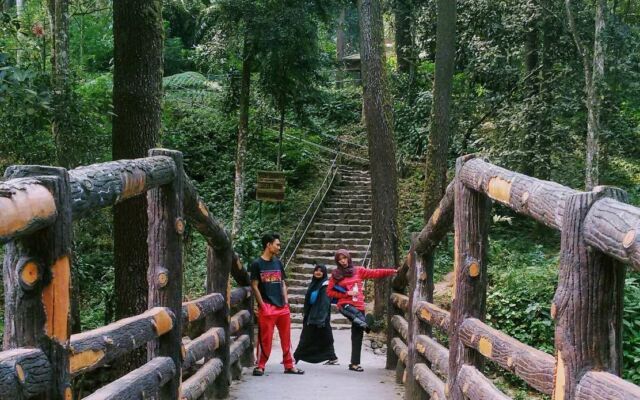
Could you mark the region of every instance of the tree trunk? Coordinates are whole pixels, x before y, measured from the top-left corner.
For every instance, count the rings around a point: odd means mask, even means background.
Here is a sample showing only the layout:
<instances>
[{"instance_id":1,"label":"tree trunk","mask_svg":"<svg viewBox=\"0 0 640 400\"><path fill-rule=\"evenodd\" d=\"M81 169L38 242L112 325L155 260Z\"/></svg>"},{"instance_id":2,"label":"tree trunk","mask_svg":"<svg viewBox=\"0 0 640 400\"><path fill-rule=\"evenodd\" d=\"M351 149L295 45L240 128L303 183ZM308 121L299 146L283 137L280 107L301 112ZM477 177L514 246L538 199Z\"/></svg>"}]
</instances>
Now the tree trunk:
<instances>
[{"instance_id":1,"label":"tree trunk","mask_svg":"<svg viewBox=\"0 0 640 400\"><path fill-rule=\"evenodd\" d=\"M605 45L603 36L605 28L606 6L606 0L598 0L596 4L595 30L592 60L588 50L583 46L576 26L571 4L571 0L565 0L568 24L578 51L582 59L585 78L586 106L588 115L587 122L587 132L585 166L585 189L589 190L598 185L599 178L598 163L599 144L598 139L600 126L601 87L604 83L604 67Z\"/></svg>"},{"instance_id":2,"label":"tree trunk","mask_svg":"<svg viewBox=\"0 0 640 400\"><path fill-rule=\"evenodd\" d=\"M427 149L425 181L426 185L424 201L424 219L426 224L438 205L445 192L447 184L447 160L450 131L450 108L455 61L456 39L456 2L449 0L438 0L437 19L436 58L433 100L431 114L431 124Z\"/></svg>"},{"instance_id":3,"label":"tree trunk","mask_svg":"<svg viewBox=\"0 0 640 400\"><path fill-rule=\"evenodd\" d=\"M411 32L412 24L412 9L411 0L395 0L394 5L395 31L395 47L397 59L397 68L399 72L407 74L411 71L413 64L413 40Z\"/></svg>"},{"instance_id":4,"label":"tree trunk","mask_svg":"<svg viewBox=\"0 0 640 400\"><path fill-rule=\"evenodd\" d=\"M399 265L397 223L397 205L398 201L395 144L393 136L392 106L388 98L383 47L383 26L380 0L357 0L360 14L361 55L363 74L364 110L368 140L372 193L372 212L374 216L372 227L372 262L375 267L390 267ZM383 317L389 298L389 278L381 281L376 281L374 315L377 319Z\"/></svg>"},{"instance_id":5,"label":"tree trunk","mask_svg":"<svg viewBox=\"0 0 640 400\"><path fill-rule=\"evenodd\" d=\"M342 81L345 75L343 71L344 66L343 61L345 54L345 16L346 12L344 6L340 11L336 29L336 56L338 65L337 66L336 79L338 88L344 87Z\"/></svg>"},{"instance_id":6,"label":"tree trunk","mask_svg":"<svg viewBox=\"0 0 640 400\"><path fill-rule=\"evenodd\" d=\"M549 151L551 143L552 130L551 111L550 106L553 100L551 97L552 83L551 85L553 63L551 47L554 40L554 33L553 28L554 16L548 10L550 7L550 0L542 0L543 15L541 20L542 40L542 46L540 54L540 76L538 80L539 85L538 90L542 111L539 115L538 125L539 133L536 138L536 153L541 159L536 173L538 178L545 180L550 180L551 168L551 151Z\"/></svg>"},{"instance_id":7,"label":"tree trunk","mask_svg":"<svg viewBox=\"0 0 640 400\"><path fill-rule=\"evenodd\" d=\"M148 150L157 144L161 123L161 106L163 63L163 46L162 5L160 0L140 0L132 2L115 1L113 5L114 33L114 82L113 95L114 113L112 135L113 148L112 155L114 160L146 157ZM146 279L148 264L146 199L143 195L114 206L114 254L116 319L138 314L147 309L148 284ZM143 351L119 362L120 372L125 372L144 363L146 359Z\"/></svg>"},{"instance_id":8,"label":"tree trunk","mask_svg":"<svg viewBox=\"0 0 640 400\"><path fill-rule=\"evenodd\" d=\"M248 48L248 44L245 40L244 49L244 55L242 68L242 72L240 96L239 117L236 158L235 165L235 180L234 203L232 226L232 238L235 238L240 231L242 226L245 174L245 163L247 142L247 138L249 131L249 114L250 94L251 72L252 59Z\"/></svg>"},{"instance_id":9,"label":"tree trunk","mask_svg":"<svg viewBox=\"0 0 640 400\"><path fill-rule=\"evenodd\" d=\"M277 157L277 170L282 170L281 160L282 158L282 153L283 135L285 123L285 109L284 105L282 105L280 111L279 134L278 148Z\"/></svg>"},{"instance_id":10,"label":"tree trunk","mask_svg":"<svg viewBox=\"0 0 640 400\"><path fill-rule=\"evenodd\" d=\"M520 169L524 174L531 176L535 176L537 163L532 161L536 150L535 145L536 139L539 135L544 134L540 129L539 123L541 117L538 106L539 85L535 75L539 64L539 56L538 33L537 19L533 19L527 27L527 31L525 34L525 46L524 72L526 81L526 94L529 100L529 107L526 117L525 136L522 141L522 150L523 155L522 159L523 163Z\"/></svg>"}]
</instances>

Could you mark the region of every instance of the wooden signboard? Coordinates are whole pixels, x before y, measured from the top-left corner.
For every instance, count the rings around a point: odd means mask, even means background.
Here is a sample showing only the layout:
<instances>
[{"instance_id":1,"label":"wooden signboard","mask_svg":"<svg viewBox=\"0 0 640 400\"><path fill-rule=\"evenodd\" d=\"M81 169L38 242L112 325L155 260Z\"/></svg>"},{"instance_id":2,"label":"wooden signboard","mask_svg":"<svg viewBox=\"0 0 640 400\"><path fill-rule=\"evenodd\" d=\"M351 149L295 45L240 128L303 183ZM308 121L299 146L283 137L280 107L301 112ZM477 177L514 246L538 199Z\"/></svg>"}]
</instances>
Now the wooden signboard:
<instances>
[{"instance_id":1,"label":"wooden signboard","mask_svg":"<svg viewBox=\"0 0 640 400\"><path fill-rule=\"evenodd\" d=\"M278 202L284 201L285 197L285 173L281 171L257 171L257 182L256 199L261 201Z\"/></svg>"}]
</instances>

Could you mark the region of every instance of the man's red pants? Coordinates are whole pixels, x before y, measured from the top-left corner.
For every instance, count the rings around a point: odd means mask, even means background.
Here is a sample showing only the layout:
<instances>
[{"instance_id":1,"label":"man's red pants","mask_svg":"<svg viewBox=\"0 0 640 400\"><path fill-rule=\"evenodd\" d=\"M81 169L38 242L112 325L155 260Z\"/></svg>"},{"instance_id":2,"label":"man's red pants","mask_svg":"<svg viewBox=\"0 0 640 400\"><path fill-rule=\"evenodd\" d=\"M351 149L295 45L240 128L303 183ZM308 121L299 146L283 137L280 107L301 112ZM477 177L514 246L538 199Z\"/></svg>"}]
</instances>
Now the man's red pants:
<instances>
[{"instance_id":1,"label":"man's red pants","mask_svg":"<svg viewBox=\"0 0 640 400\"><path fill-rule=\"evenodd\" d=\"M285 369L293 368L294 362L291 352L290 325L290 311L288 306L282 307L278 307L271 304L265 303L258 311L258 316L259 336L257 346L257 350L258 368L264 369L271 352L274 327L277 326L280 338L283 355L283 363Z\"/></svg>"}]
</instances>

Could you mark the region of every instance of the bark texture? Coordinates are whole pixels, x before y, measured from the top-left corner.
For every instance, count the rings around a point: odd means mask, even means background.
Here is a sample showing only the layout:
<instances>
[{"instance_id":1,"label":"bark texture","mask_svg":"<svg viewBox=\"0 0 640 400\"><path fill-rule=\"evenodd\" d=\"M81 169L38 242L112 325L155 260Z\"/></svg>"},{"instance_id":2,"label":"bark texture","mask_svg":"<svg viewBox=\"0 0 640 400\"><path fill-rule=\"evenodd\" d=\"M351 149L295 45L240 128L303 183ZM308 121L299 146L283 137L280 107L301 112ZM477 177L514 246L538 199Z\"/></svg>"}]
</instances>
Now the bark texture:
<instances>
[{"instance_id":1,"label":"bark texture","mask_svg":"<svg viewBox=\"0 0 640 400\"><path fill-rule=\"evenodd\" d=\"M144 157L157 143L161 126L161 108L163 65L163 35L162 2L158 0L135 0L126 2L118 1L113 3L114 61L113 94L114 114L112 132L112 156L114 160ZM115 303L116 319L139 314L147 310L147 299L148 285L145 277L148 268L147 243L147 215L145 198L139 197L114 207L114 235ZM123 373L144 363L144 354L139 353L118 363Z\"/></svg>"},{"instance_id":2,"label":"bark texture","mask_svg":"<svg viewBox=\"0 0 640 400\"><path fill-rule=\"evenodd\" d=\"M435 400L446 399L445 392L445 385L440 378L437 377L429 368L429 367L422 363L418 363L412 368L417 381L429 397Z\"/></svg>"},{"instance_id":3,"label":"bark texture","mask_svg":"<svg viewBox=\"0 0 640 400\"><path fill-rule=\"evenodd\" d=\"M381 4L379 0L358 0L358 7L360 15L361 57L363 76L363 99L368 141L369 160L377 160L370 165L372 193L372 215L376 215L372 225L372 265L377 268L399 266L397 219L397 206L398 202L395 145L393 133L392 107L388 97L386 75L384 68L383 28ZM382 318L390 300L390 278L375 282L375 293L374 316L378 319ZM395 365L386 364L388 369L394 369Z\"/></svg>"}]
</instances>

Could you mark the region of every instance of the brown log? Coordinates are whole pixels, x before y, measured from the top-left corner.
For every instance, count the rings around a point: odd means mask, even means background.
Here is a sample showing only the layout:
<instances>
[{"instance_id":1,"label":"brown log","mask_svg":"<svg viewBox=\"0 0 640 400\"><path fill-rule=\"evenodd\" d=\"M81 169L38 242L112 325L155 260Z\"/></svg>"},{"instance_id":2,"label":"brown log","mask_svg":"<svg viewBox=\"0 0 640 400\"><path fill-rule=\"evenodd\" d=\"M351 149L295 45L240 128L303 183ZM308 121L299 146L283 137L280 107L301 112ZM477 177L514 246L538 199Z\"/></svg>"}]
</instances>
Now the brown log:
<instances>
[{"instance_id":1,"label":"brown log","mask_svg":"<svg viewBox=\"0 0 640 400\"><path fill-rule=\"evenodd\" d=\"M611 198L605 198L595 202L585 217L584 228L584 238L587 244L591 245L622 262L631 264L636 270L640 270L640 209ZM595 187L594 191L602 190L602 187Z\"/></svg>"},{"instance_id":2,"label":"brown log","mask_svg":"<svg viewBox=\"0 0 640 400\"><path fill-rule=\"evenodd\" d=\"M175 318L170 309L162 307L155 307L140 315L120 320L103 327L71 336L70 351L70 371L72 376L87 372L105 365L171 330L175 324Z\"/></svg>"},{"instance_id":3,"label":"brown log","mask_svg":"<svg viewBox=\"0 0 640 400\"><path fill-rule=\"evenodd\" d=\"M237 363L248 349L250 349L251 341L249 335L242 335L235 339L230 347L230 363L233 364Z\"/></svg>"},{"instance_id":4,"label":"brown log","mask_svg":"<svg viewBox=\"0 0 640 400\"><path fill-rule=\"evenodd\" d=\"M185 355L182 364L183 372L194 366L196 362L208 355L213 354L221 345L225 340L223 328L211 328L209 330L190 342L185 348Z\"/></svg>"},{"instance_id":5,"label":"brown log","mask_svg":"<svg viewBox=\"0 0 640 400\"><path fill-rule=\"evenodd\" d=\"M420 301L416 306L416 315L420 320L438 328L445 333L449 332L450 318L450 313L447 311L433 304L426 301Z\"/></svg>"},{"instance_id":6,"label":"brown log","mask_svg":"<svg viewBox=\"0 0 640 400\"><path fill-rule=\"evenodd\" d=\"M474 367L470 365L465 365L461 367L456 382L466 399L473 400L510 400L511 398L502 393L493 383Z\"/></svg>"},{"instance_id":7,"label":"brown log","mask_svg":"<svg viewBox=\"0 0 640 400\"><path fill-rule=\"evenodd\" d=\"M9 399L18 400L27 399L35 396L44 393L50 384L52 372L50 364L45 354L40 349L15 349L6 351L0 353L0 399Z\"/></svg>"},{"instance_id":8,"label":"brown log","mask_svg":"<svg viewBox=\"0 0 640 400\"><path fill-rule=\"evenodd\" d=\"M460 327L460 338L464 344L479 351L482 355L495 362L505 369L512 372L534 388L543 393L549 394L553 393L553 382L555 366L555 361L554 357L520 342L474 318L467 318Z\"/></svg>"},{"instance_id":9,"label":"brown log","mask_svg":"<svg viewBox=\"0 0 640 400\"><path fill-rule=\"evenodd\" d=\"M454 202L455 186L453 180L447 187L445 193L438 206L416 239L415 250L418 254L432 253L441 241L450 230L453 222L454 212Z\"/></svg>"},{"instance_id":10,"label":"brown log","mask_svg":"<svg viewBox=\"0 0 640 400\"><path fill-rule=\"evenodd\" d=\"M424 363L416 363L413 369L413 373L417 381L429 397L432 400L446 400L445 391L445 385Z\"/></svg>"},{"instance_id":11,"label":"brown log","mask_svg":"<svg viewBox=\"0 0 640 400\"><path fill-rule=\"evenodd\" d=\"M152 188L171 183L176 176L176 167L172 158L165 155L160 155L130 160L120 160L80 167L69 171L72 197L73 218L79 219L92 214L94 210L113 205L133 197L140 195Z\"/></svg>"},{"instance_id":12,"label":"brown log","mask_svg":"<svg viewBox=\"0 0 640 400\"><path fill-rule=\"evenodd\" d=\"M0 182L0 243L6 243L12 238L27 235L54 223L57 215L57 211L54 197L47 187L41 184L37 178L20 178Z\"/></svg>"},{"instance_id":13,"label":"brown log","mask_svg":"<svg viewBox=\"0 0 640 400\"><path fill-rule=\"evenodd\" d=\"M404 364L406 361L408 350L407 346L400 338L396 337L392 339L392 349L398 358L398 360Z\"/></svg>"},{"instance_id":14,"label":"brown log","mask_svg":"<svg viewBox=\"0 0 640 400\"><path fill-rule=\"evenodd\" d=\"M251 316L249 310L240 310L231 318L230 322L229 335L235 335L242 331L244 326L250 321Z\"/></svg>"},{"instance_id":15,"label":"brown log","mask_svg":"<svg viewBox=\"0 0 640 400\"><path fill-rule=\"evenodd\" d=\"M250 278L247 269L243 267L242 261L237 253L234 252L232 258L231 276L233 277L237 285L241 286L245 286L250 287Z\"/></svg>"},{"instance_id":16,"label":"brown log","mask_svg":"<svg viewBox=\"0 0 640 400\"><path fill-rule=\"evenodd\" d=\"M554 182L540 180L507 170L489 163L481 159L471 159L464 164L459 173L460 179L466 186L484 194L522 214L529 216L550 227L561 229L565 206L566 197L579 192Z\"/></svg>"},{"instance_id":17,"label":"brown log","mask_svg":"<svg viewBox=\"0 0 640 400\"><path fill-rule=\"evenodd\" d=\"M32 177L36 176L41 185L45 187L55 201L56 218L52 224L43 229L9 242L5 247L4 277L5 293L5 331L3 344L5 349L21 347L40 347L49 360L51 368L51 381L46 394L49 398L64 398L71 394L68 351L69 341L70 285L72 249L72 212L68 172L62 168L37 166L14 166L7 169L5 176L10 179Z\"/></svg>"},{"instance_id":18,"label":"brown log","mask_svg":"<svg viewBox=\"0 0 640 400\"><path fill-rule=\"evenodd\" d=\"M391 298L392 303L399 309L405 312L407 311L409 300L408 296L398 293L392 293Z\"/></svg>"},{"instance_id":19,"label":"brown log","mask_svg":"<svg viewBox=\"0 0 640 400\"><path fill-rule=\"evenodd\" d=\"M399 333L404 341L408 340L407 339L408 329L408 324L406 320L402 316L398 315L394 315L391 320L393 328Z\"/></svg>"},{"instance_id":20,"label":"brown log","mask_svg":"<svg viewBox=\"0 0 640 400\"><path fill-rule=\"evenodd\" d=\"M422 300L432 301L433 297L433 257L430 253L420 256L413 250L410 254L411 267L410 272L410 280L407 318L408 316L408 330L407 343L408 351L405 386L405 398L409 400L421 400L426 398L426 394L424 390L420 389L413 374L413 366L418 362L419 346L416 339L421 335L432 335L431 325L422 323L416 315L417 305ZM416 247L413 243L411 247Z\"/></svg>"},{"instance_id":21,"label":"brown log","mask_svg":"<svg viewBox=\"0 0 640 400\"><path fill-rule=\"evenodd\" d=\"M133 371L119 379L103 387L92 394L84 398L84 400L134 400L157 399L162 387L166 386L176 374L175 364L171 358L167 357L158 357L151 360L141 367Z\"/></svg>"},{"instance_id":22,"label":"brown log","mask_svg":"<svg viewBox=\"0 0 640 400\"><path fill-rule=\"evenodd\" d=\"M473 161L467 157L459 157L456 164L455 203L454 229L455 227L454 262L455 285L452 292L452 307L449 336L450 353L449 358L449 370L447 386L450 398L454 400L464 400L462 386L457 383L458 375L463 365L468 364L474 366L482 366L482 357L476 350L466 348L460 338L459 329L464 320L469 317L484 319L486 308L486 298L487 276L486 254L488 246L488 232L491 201L483 194L472 190L463 184L461 176L465 163Z\"/></svg>"},{"instance_id":23,"label":"brown log","mask_svg":"<svg viewBox=\"0 0 640 400\"><path fill-rule=\"evenodd\" d=\"M449 355L449 350L430 337L425 335L418 335L415 340L417 352L423 356L427 360L431 363L431 369L439 374L443 377L446 377L448 373Z\"/></svg>"},{"instance_id":24,"label":"brown log","mask_svg":"<svg viewBox=\"0 0 640 400\"><path fill-rule=\"evenodd\" d=\"M172 158L176 169L175 179L169 184L149 190L147 194L149 265L147 276L149 287L149 307L161 306L169 308L177 316L182 314L182 278L183 264L182 249L183 197L183 167L182 156L180 152L162 149L153 149L148 153L152 156L167 156ZM175 323L171 329L157 340L151 341L148 345L148 360L158 357L169 357L175 362L175 373L170 382L161 389L160 399L178 399L181 379L182 327L180 323Z\"/></svg>"},{"instance_id":25,"label":"brown log","mask_svg":"<svg viewBox=\"0 0 640 400\"><path fill-rule=\"evenodd\" d=\"M593 369L619 375L621 370L622 356L622 323L623 293L625 269L620 262L588 246L584 238L585 218L591 206L600 198L608 196L626 200L626 193L620 190L603 188L598 191L575 194L567 198L562 229L561 250L558 285L551 308L551 314L556 323L555 336L556 359L557 359L554 389L554 399L559 400L573 398L580 378Z\"/></svg>"},{"instance_id":26,"label":"brown log","mask_svg":"<svg viewBox=\"0 0 640 400\"><path fill-rule=\"evenodd\" d=\"M207 362L193 375L182 384L181 391L180 400L197 400L214 385L216 379L222 372L223 368L223 364L221 360L217 358L213 358Z\"/></svg>"},{"instance_id":27,"label":"brown log","mask_svg":"<svg viewBox=\"0 0 640 400\"><path fill-rule=\"evenodd\" d=\"M218 312L224 307L226 300L222 294L218 293L214 293L204 296L192 301L182 303L182 323L184 328L189 324L204 319L208 315Z\"/></svg>"},{"instance_id":28,"label":"brown log","mask_svg":"<svg viewBox=\"0 0 640 400\"><path fill-rule=\"evenodd\" d=\"M626 381L615 375L604 372L591 371L585 374L580 381L577 387L575 399L580 400L631 400L640 399L640 387Z\"/></svg>"},{"instance_id":29,"label":"brown log","mask_svg":"<svg viewBox=\"0 0 640 400\"><path fill-rule=\"evenodd\" d=\"M251 296L251 288L248 286L244 287L239 287L232 290L231 289L230 300L230 306L235 306L243 302L243 301Z\"/></svg>"},{"instance_id":30,"label":"brown log","mask_svg":"<svg viewBox=\"0 0 640 400\"><path fill-rule=\"evenodd\" d=\"M223 329L225 338L230 339L230 304L231 300L230 273L232 257L231 252L227 251L217 252L212 246L208 246L207 253L207 293L223 293L227 301L221 310L214 314L210 314L206 319L206 328L219 327ZM224 397L228 396L231 380L230 361L229 363L230 351L230 340L226 340L216 351L214 355L222 364L220 372L216 376L214 385L207 385L206 388L207 393L205 397L211 397L215 394L218 397ZM205 358L206 362L210 358Z\"/></svg>"}]
</instances>

